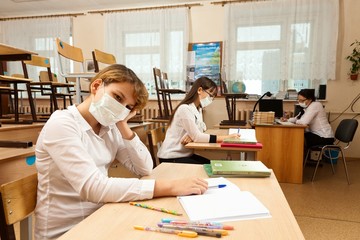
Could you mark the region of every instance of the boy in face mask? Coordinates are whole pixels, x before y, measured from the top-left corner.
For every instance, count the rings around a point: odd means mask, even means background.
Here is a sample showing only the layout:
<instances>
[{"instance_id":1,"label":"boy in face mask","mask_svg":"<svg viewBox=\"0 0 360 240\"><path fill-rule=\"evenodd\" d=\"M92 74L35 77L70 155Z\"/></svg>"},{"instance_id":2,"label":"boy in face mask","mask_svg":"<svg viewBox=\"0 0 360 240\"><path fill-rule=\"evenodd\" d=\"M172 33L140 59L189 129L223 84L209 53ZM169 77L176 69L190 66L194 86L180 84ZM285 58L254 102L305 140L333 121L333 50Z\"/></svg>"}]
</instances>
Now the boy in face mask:
<instances>
[{"instance_id":1,"label":"boy in face mask","mask_svg":"<svg viewBox=\"0 0 360 240\"><path fill-rule=\"evenodd\" d=\"M323 106L320 102L317 102L312 89L301 89L298 94L298 100L299 104L303 109L296 117L282 120L304 125L309 125L305 132L305 154L308 147L319 145L334 144L334 134L330 124L327 118L326 113Z\"/></svg>"},{"instance_id":2,"label":"boy in face mask","mask_svg":"<svg viewBox=\"0 0 360 240\"><path fill-rule=\"evenodd\" d=\"M211 162L207 158L194 154L194 150L185 148L185 145L190 142L211 142L209 143L221 142L226 138L234 138L239 137L239 134L225 135L220 136L207 134L205 133L206 127L205 123L203 122L202 109L212 103L213 98L217 95L217 86L213 81L206 77L201 77L195 81L192 87L185 97L174 110L169 121L165 139L160 148L157 155L161 162L189 163L198 164L205 164Z\"/></svg>"},{"instance_id":3,"label":"boy in face mask","mask_svg":"<svg viewBox=\"0 0 360 240\"><path fill-rule=\"evenodd\" d=\"M122 202L149 199L156 197L201 194L207 190L207 182L203 179L196 178L169 180L143 180L126 178L108 178L108 168L115 159L125 166L128 170L140 176L149 175L153 167L151 156L147 148L130 128L127 123L128 119L135 115L137 110L142 108L147 104L148 94L144 85L134 72L122 65L115 64L104 69L93 78L90 85L90 96L83 102L78 105L69 106L68 109L54 112L43 128L36 144L36 166L38 173L37 205L35 211L36 222L35 227L36 239L56 239L91 214L105 203L110 202Z\"/></svg>"}]
</instances>

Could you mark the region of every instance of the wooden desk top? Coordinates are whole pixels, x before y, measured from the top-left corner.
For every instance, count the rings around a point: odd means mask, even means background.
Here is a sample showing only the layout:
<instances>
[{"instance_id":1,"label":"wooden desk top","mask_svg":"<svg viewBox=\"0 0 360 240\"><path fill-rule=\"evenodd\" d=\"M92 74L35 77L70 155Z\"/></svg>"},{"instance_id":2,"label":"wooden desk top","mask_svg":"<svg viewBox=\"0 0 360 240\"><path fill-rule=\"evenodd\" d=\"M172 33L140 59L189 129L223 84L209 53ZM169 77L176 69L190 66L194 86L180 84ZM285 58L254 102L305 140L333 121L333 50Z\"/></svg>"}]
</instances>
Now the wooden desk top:
<instances>
[{"instance_id":1,"label":"wooden desk top","mask_svg":"<svg viewBox=\"0 0 360 240\"><path fill-rule=\"evenodd\" d=\"M4 148L0 147L0 164L2 161L6 161L11 160L17 158L21 158L35 155L35 146L31 146L33 147L25 148Z\"/></svg>"},{"instance_id":2,"label":"wooden desk top","mask_svg":"<svg viewBox=\"0 0 360 240\"><path fill-rule=\"evenodd\" d=\"M269 178L230 178L228 180L236 184L241 190L250 191L268 208L272 216L271 218L236 221L226 223L234 226L235 230L229 231L229 235L223 238L236 240L241 239L305 239L279 185L273 173ZM144 239L150 240L155 239L159 240L186 239L174 235L152 232L141 231L132 229L134 225L140 225L155 226L163 218L171 218L175 216L164 213L132 206L127 203L113 203L106 204L57 240L65 240L82 239L93 240ZM151 175L142 179L172 179L195 176L206 178L207 176L202 165L166 163L163 163L156 167ZM146 201L146 204L163 207L181 212L185 214L183 218L188 219L176 197L168 197L166 198L159 198ZM199 236L195 239L210 239L209 237L203 236Z\"/></svg>"},{"instance_id":3,"label":"wooden desk top","mask_svg":"<svg viewBox=\"0 0 360 240\"><path fill-rule=\"evenodd\" d=\"M0 55L9 55L26 54L37 54L37 53L30 51L22 49L17 48L12 46L1 43L0 44Z\"/></svg>"},{"instance_id":4,"label":"wooden desk top","mask_svg":"<svg viewBox=\"0 0 360 240\"><path fill-rule=\"evenodd\" d=\"M226 151L230 151L249 152L256 152L261 150L261 148L256 148L238 147L223 147L222 148L221 143L199 143L191 142L187 144L186 143L185 148L205 150L211 150Z\"/></svg>"},{"instance_id":5,"label":"wooden desk top","mask_svg":"<svg viewBox=\"0 0 360 240\"><path fill-rule=\"evenodd\" d=\"M144 120L148 122L159 123L167 123L165 124L169 123L169 119L159 119L161 118L157 119L155 118L152 118Z\"/></svg>"}]
</instances>

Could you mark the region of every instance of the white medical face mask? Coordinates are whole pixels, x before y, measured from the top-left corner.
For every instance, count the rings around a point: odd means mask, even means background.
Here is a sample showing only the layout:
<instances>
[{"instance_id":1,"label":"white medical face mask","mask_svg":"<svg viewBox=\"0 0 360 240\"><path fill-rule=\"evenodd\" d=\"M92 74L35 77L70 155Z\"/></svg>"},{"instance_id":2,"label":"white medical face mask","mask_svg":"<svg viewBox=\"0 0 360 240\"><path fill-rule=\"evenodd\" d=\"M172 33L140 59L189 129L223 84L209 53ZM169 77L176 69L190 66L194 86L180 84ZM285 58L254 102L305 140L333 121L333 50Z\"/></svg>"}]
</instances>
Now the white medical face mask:
<instances>
[{"instance_id":1,"label":"white medical face mask","mask_svg":"<svg viewBox=\"0 0 360 240\"><path fill-rule=\"evenodd\" d=\"M205 97L207 98L200 99L200 103L202 108L203 108L211 104L212 102L212 100L210 96Z\"/></svg>"},{"instance_id":2,"label":"white medical face mask","mask_svg":"<svg viewBox=\"0 0 360 240\"><path fill-rule=\"evenodd\" d=\"M299 103L299 106L303 108L306 108L307 106L304 101L303 103Z\"/></svg>"},{"instance_id":3,"label":"white medical face mask","mask_svg":"<svg viewBox=\"0 0 360 240\"><path fill-rule=\"evenodd\" d=\"M108 126L116 123L123 120L129 115L130 111L130 110L110 96L110 95L105 92L104 94L99 101L95 102L92 102L90 106L89 111L93 116L100 124L104 126Z\"/></svg>"}]
</instances>

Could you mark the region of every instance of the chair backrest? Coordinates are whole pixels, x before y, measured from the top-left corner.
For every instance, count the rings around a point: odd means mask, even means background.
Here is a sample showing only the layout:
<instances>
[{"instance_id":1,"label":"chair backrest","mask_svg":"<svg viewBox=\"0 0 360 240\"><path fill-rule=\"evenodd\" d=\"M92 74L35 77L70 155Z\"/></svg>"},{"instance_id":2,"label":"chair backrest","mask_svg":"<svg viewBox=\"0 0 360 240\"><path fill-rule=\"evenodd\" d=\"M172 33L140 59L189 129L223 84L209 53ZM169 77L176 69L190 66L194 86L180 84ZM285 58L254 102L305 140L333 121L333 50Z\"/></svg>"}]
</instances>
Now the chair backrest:
<instances>
[{"instance_id":1,"label":"chair backrest","mask_svg":"<svg viewBox=\"0 0 360 240\"><path fill-rule=\"evenodd\" d=\"M154 67L153 70L155 85L156 91L160 91L158 90L164 87L161 86L162 81L162 77L161 70L157 68Z\"/></svg>"},{"instance_id":2,"label":"chair backrest","mask_svg":"<svg viewBox=\"0 0 360 240\"><path fill-rule=\"evenodd\" d=\"M167 89L171 88L170 87L168 76L166 72L163 72L162 75L162 80L163 80L162 82L164 86L161 86L166 89Z\"/></svg>"},{"instance_id":3,"label":"chair backrest","mask_svg":"<svg viewBox=\"0 0 360 240\"><path fill-rule=\"evenodd\" d=\"M74 46L72 46L56 37L56 46L59 63L60 75L64 76L66 72L63 65L64 65L63 61L66 60L71 60L78 63L80 66L80 72L84 72L84 59L82 49Z\"/></svg>"},{"instance_id":4,"label":"chair backrest","mask_svg":"<svg viewBox=\"0 0 360 240\"><path fill-rule=\"evenodd\" d=\"M56 40L57 48L57 52L62 56L68 59L78 62L83 63L84 61L84 59L82 49L74 46L72 46L58 38Z\"/></svg>"},{"instance_id":5,"label":"chair backrest","mask_svg":"<svg viewBox=\"0 0 360 240\"><path fill-rule=\"evenodd\" d=\"M116 57L112 54L101 51L97 49L94 49L94 51L92 51L93 60L95 69L95 72L99 72L100 70L99 63L105 64L109 65L117 63L116 62Z\"/></svg>"},{"instance_id":6,"label":"chair backrest","mask_svg":"<svg viewBox=\"0 0 360 240\"><path fill-rule=\"evenodd\" d=\"M29 78L28 69L27 65L28 66L29 65L40 68L45 68L46 70L47 78L47 82L52 82L53 80L53 75L51 71L50 59L46 57L44 57L37 55L32 55L32 59L27 61L23 61L22 63L24 75L25 78ZM40 74L40 73L41 72L37 73ZM40 80L41 82L41 79Z\"/></svg>"},{"instance_id":7,"label":"chair backrest","mask_svg":"<svg viewBox=\"0 0 360 240\"><path fill-rule=\"evenodd\" d=\"M53 73L52 74L51 81L49 76L49 75L47 71L40 71L39 74L39 78L40 82L48 82L50 81L54 82L58 82L57 75Z\"/></svg>"},{"instance_id":8,"label":"chair backrest","mask_svg":"<svg viewBox=\"0 0 360 240\"><path fill-rule=\"evenodd\" d=\"M5 227L10 226L28 217L34 210L36 205L37 197L37 183L38 185L37 173L36 173L29 176L7 183L1 185L0 191L1 193L2 209L5 216L0 216L1 227ZM6 235L4 237L3 234L4 240L8 239ZM15 239L12 235L9 239Z\"/></svg>"},{"instance_id":9,"label":"chair backrest","mask_svg":"<svg viewBox=\"0 0 360 240\"><path fill-rule=\"evenodd\" d=\"M339 124L335 132L335 138L340 141L348 144L352 141L357 129L358 125L358 121L355 119L343 119Z\"/></svg>"},{"instance_id":10,"label":"chair backrest","mask_svg":"<svg viewBox=\"0 0 360 240\"><path fill-rule=\"evenodd\" d=\"M221 94L226 93L228 93L227 84L226 86L225 78L224 80L221 74L219 74L220 80L220 86Z\"/></svg>"},{"instance_id":11,"label":"chair backrest","mask_svg":"<svg viewBox=\"0 0 360 240\"><path fill-rule=\"evenodd\" d=\"M153 166L155 167L160 163L157 157L157 151L160 147L165 138L167 127L168 126L162 126L148 131L147 133L149 146L149 150L151 154L153 161Z\"/></svg>"}]
</instances>

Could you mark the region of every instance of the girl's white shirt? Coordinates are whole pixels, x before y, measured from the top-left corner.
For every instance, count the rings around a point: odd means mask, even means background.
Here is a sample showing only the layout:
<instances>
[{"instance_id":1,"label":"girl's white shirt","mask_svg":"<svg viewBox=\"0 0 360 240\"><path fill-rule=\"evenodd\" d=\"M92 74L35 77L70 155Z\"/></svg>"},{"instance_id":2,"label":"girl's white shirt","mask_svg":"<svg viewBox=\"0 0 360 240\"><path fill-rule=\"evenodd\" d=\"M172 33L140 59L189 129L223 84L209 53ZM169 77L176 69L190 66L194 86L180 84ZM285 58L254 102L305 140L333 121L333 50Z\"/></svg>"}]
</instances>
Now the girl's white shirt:
<instances>
[{"instance_id":1,"label":"girl's white shirt","mask_svg":"<svg viewBox=\"0 0 360 240\"><path fill-rule=\"evenodd\" d=\"M209 142L210 138L209 134L204 133L206 130L206 126L204 122L203 123L202 109L196 107L194 103L189 104L184 104L180 105L176 112L172 121L166 132L166 136L157 154L157 157L167 159L174 158L187 157L192 155L194 151L193 149L187 149L181 142L182 138L188 135L195 142Z\"/></svg>"},{"instance_id":2,"label":"girl's white shirt","mask_svg":"<svg viewBox=\"0 0 360 240\"><path fill-rule=\"evenodd\" d=\"M115 124L106 127L102 127L98 136L79 112L74 104L66 110L54 112L43 128L36 144L36 166L38 173L38 182L37 203L35 211L36 221L35 231L36 239L49 239L58 237L84 219L107 202L117 202L139 200L153 198L155 180L140 180L136 178L108 178L108 169L113 161L117 160L132 172L140 176L149 175L152 170L153 164L151 156L147 148L141 141L137 135L131 140L124 140Z\"/></svg>"}]
</instances>

